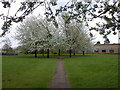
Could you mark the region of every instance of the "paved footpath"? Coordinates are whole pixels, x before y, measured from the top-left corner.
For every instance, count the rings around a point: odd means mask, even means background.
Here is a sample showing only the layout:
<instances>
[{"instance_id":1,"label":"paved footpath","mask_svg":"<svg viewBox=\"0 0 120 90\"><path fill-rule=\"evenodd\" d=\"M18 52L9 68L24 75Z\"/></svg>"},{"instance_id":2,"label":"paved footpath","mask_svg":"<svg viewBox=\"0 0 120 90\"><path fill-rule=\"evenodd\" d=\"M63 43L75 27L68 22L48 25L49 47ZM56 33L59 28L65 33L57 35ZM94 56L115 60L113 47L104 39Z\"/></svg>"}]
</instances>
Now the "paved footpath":
<instances>
[{"instance_id":1,"label":"paved footpath","mask_svg":"<svg viewBox=\"0 0 120 90\"><path fill-rule=\"evenodd\" d=\"M49 88L71 88L71 86L70 86L68 81L67 76L64 69L64 60L62 59L58 59L57 63L57 67L54 75L51 83L50 84Z\"/></svg>"}]
</instances>

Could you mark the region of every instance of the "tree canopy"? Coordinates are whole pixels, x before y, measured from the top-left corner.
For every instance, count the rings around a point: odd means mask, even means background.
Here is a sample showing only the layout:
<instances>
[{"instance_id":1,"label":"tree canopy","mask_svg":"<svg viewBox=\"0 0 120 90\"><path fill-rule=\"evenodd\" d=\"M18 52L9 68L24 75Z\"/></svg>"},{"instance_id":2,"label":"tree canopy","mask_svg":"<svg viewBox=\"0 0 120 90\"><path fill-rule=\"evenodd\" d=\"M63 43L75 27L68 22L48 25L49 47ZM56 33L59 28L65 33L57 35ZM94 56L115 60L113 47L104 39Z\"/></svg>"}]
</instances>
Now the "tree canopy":
<instances>
[{"instance_id":1,"label":"tree canopy","mask_svg":"<svg viewBox=\"0 0 120 90\"><path fill-rule=\"evenodd\" d=\"M2 48L2 54L4 55L5 54L6 55L15 54L15 52L11 46L11 42L9 38L5 38L5 40L3 40L4 44Z\"/></svg>"},{"instance_id":2,"label":"tree canopy","mask_svg":"<svg viewBox=\"0 0 120 90\"><path fill-rule=\"evenodd\" d=\"M20 41L21 42L19 42L22 47L26 47L30 53L32 50L32 53L35 49L39 50L44 49L51 49L51 51L56 52L57 52L59 48L61 51L65 52L70 49L78 51L83 50L83 48L90 51L92 50L92 42L93 38L89 37L87 32L84 29L84 25L81 23L79 23L74 20L72 20L69 24L65 25L65 22L62 17L59 20L59 24L58 22L59 27L57 28L54 27L53 23L49 22L47 22L47 20L39 16L31 16L21 23L17 28L16 39ZM25 50L26 52L26 49Z\"/></svg>"},{"instance_id":3,"label":"tree canopy","mask_svg":"<svg viewBox=\"0 0 120 90\"><path fill-rule=\"evenodd\" d=\"M90 31L95 30L99 32L99 34L104 35L104 39L105 37L107 40L107 35L109 35L111 33L113 33L115 36L117 32L117 30L120 30L120 1L118 0L70 0L63 6L62 6L54 11L52 8L54 6L58 5L57 2L57 0L49 0L51 1L43 0L26 0L21 2L21 6L19 8L13 16L9 16L9 11L11 7L12 3L16 2L14 1L16 0L7 1L9 0L2 0L1 2L3 6L3 8L8 8L8 14L6 15L3 14L5 13L0 13L1 20L2 18L4 22L4 23L2 27L3 32L2 32L1 36L5 35L5 34L9 29L13 22L18 23L18 22L22 22L26 17L27 16L31 13L38 7L42 5L44 5L46 10L45 13L44 13L47 19L47 21L52 22L57 29L58 27L58 23L57 18L60 14L65 12L69 13L69 17L67 18L66 23L70 23L68 22L74 19L78 21L79 22L84 21L86 25ZM90 25L91 22L97 20L101 22L96 22L96 23L95 27ZM20 15L17 13L22 12L22 14ZM90 35L91 36L93 36L91 32Z\"/></svg>"}]
</instances>

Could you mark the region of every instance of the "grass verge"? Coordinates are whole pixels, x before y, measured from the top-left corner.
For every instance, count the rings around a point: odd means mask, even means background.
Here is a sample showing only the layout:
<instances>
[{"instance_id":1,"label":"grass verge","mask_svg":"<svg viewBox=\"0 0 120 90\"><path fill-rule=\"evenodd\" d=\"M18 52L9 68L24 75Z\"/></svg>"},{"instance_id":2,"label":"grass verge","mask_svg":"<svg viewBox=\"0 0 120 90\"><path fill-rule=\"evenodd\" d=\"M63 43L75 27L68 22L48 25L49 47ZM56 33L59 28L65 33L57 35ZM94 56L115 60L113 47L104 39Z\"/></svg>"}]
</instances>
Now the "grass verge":
<instances>
[{"instance_id":1,"label":"grass verge","mask_svg":"<svg viewBox=\"0 0 120 90\"><path fill-rule=\"evenodd\" d=\"M46 59L48 58L35 58L31 55L19 55L17 56L3 56L2 59L2 87L5 88L47 88L47 87L51 80L54 72L55 70L56 63L56 59L54 58Z\"/></svg>"},{"instance_id":2,"label":"grass verge","mask_svg":"<svg viewBox=\"0 0 120 90\"><path fill-rule=\"evenodd\" d=\"M69 81L73 88L117 88L118 86L118 56L116 55L86 55L84 56L74 57L70 58L66 58L65 61L65 68L67 72Z\"/></svg>"}]
</instances>

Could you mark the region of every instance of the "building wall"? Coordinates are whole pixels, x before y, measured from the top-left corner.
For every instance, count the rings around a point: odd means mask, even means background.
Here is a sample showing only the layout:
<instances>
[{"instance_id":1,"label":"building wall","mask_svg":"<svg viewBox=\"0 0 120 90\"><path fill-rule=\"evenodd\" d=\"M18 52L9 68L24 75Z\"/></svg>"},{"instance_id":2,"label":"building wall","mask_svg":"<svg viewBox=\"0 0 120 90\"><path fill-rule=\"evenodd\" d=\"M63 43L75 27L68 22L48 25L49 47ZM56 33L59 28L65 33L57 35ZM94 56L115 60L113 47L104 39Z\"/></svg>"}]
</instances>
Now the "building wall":
<instances>
[{"instance_id":1,"label":"building wall","mask_svg":"<svg viewBox=\"0 0 120 90\"><path fill-rule=\"evenodd\" d=\"M94 50L95 53L102 53L100 54L104 53L103 54L107 53L114 54L120 54L120 44L96 44Z\"/></svg>"}]
</instances>

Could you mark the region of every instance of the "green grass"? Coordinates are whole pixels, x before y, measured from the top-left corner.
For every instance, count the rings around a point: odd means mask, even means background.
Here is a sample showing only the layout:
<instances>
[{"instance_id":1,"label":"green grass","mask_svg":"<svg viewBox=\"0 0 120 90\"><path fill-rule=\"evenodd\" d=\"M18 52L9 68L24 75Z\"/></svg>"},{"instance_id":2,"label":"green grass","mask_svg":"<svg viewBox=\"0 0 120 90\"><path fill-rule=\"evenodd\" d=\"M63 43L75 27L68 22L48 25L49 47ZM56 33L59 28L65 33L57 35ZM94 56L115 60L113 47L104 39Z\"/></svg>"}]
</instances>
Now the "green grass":
<instances>
[{"instance_id":1,"label":"green grass","mask_svg":"<svg viewBox=\"0 0 120 90\"><path fill-rule=\"evenodd\" d=\"M72 58L69 58L69 55L64 55L63 53L62 57L66 58L64 60L65 67L68 77L70 83L73 88L117 88L118 86L118 56L116 55L86 55L84 56L80 55L72 56ZM55 71L57 57L59 56L55 55L50 55L50 57L49 59L45 58L42 57L42 55L38 55L39 58L34 58L34 55L14 55L12 56L3 56L2 63L2 77L3 81L2 84L3 88L47 88L50 83L52 79L52 77Z\"/></svg>"},{"instance_id":2,"label":"green grass","mask_svg":"<svg viewBox=\"0 0 120 90\"><path fill-rule=\"evenodd\" d=\"M3 56L2 63L2 77L3 75L2 80L3 78L2 87L5 88L47 88L52 79L52 77L55 71L56 63L56 58L49 58L51 59L43 58L34 58L34 56L32 55L21 55L15 56L15 55L13 56Z\"/></svg>"},{"instance_id":3,"label":"green grass","mask_svg":"<svg viewBox=\"0 0 120 90\"><path fill-rule=\"evenodd\" d=\"M81 55L80 57L76 56L78 57L66 58L65 61L65 68L68 75L68 77L69 81L73 88L117 88L118 86L118 56L116 55L87 55L83 56Z\"/></svg>"}]
</instances>

